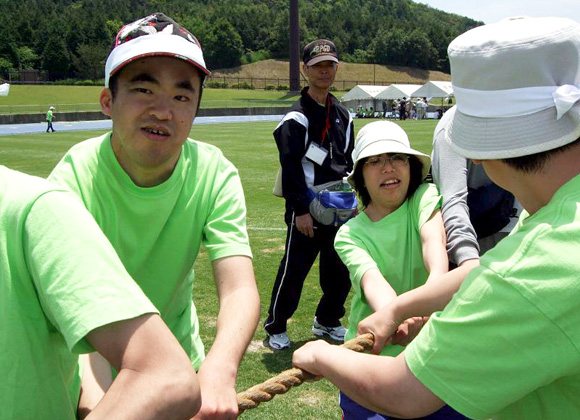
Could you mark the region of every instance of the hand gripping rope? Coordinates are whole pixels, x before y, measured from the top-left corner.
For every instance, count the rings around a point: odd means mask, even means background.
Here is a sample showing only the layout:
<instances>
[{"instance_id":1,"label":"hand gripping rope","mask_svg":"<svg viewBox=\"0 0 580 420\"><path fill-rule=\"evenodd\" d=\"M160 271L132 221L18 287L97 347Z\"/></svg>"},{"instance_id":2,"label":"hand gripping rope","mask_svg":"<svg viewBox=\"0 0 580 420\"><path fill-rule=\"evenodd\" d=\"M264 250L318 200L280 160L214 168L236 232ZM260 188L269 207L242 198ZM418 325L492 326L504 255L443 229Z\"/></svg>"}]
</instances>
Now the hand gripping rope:
<instances>
[{"instance_id":1,"label":"hand gripping rope","mask_svg":"<svg viewBox=\"0 0 580 420\"><path fill-rule=\"evenodd\" d=\"M262 402L270 401L275 395L287 393L291 387L301 385L304 381L314 379L315 376L299 368L294 368L282 372L276 376L267 380L260 384L254 386L243 392L237 394L238 407L240 415L245 410L251 409L256 407ZM343 344L342 347L358 352L368 351L372 349L374 341L374 337L371 333L367 333L350 340Z\"/></svg>"}]
</instances>

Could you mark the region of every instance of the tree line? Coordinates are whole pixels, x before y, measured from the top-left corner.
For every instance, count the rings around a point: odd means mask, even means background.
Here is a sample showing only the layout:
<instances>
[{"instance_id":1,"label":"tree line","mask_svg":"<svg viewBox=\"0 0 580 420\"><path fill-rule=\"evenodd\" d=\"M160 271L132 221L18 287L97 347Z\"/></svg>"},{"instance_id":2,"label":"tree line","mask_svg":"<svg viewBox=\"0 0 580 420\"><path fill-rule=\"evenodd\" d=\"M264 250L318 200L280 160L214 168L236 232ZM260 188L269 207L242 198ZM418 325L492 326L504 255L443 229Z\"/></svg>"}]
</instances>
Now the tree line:
<instances>
[{"instance_id":1,"label":"tree line","mask_svg":"<svg viewBox=\"0 0 580 420\"><path fill-rule=\"evenodd\" d=\"M103 78L104 62L116 33L123 24L157 11L167 14L195 34L203 45L205 58L210 69L228 68L267 58L288 59L289 27L289 0L0 0L0 9L5 23L0 28L0 78L8 79L9 73L27 70L42 70L48 72L50 80L73 78L94 80ZM409 0L303 0L299 3L300 35L302 44L320 37L332 39L338 48L341 60L351 62L400 65L449 72L446 48L450 41L461 33L482 23L460 16L443 12Z\"/></svg>"}]
</instances>

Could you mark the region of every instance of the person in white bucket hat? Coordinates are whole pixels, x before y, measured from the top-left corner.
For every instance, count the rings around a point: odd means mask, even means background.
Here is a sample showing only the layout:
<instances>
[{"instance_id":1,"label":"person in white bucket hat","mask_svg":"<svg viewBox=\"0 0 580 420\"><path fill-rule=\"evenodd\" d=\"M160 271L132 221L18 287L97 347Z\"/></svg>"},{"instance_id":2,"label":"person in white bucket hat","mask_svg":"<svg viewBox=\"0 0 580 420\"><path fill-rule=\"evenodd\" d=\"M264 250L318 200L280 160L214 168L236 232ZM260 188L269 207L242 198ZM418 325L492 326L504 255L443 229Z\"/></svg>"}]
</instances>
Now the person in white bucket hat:
<instances>
[{"instance_id":1,"label":"person in white bucket hat","mask_svg":"<svg viewBox=\"0 0 580 420\"><path fill-rule=\"evenodd\" d=\"M238 413L235 385L239 364L259 321L259 298L252 265L252 256L247 232L245 199L238 171L215 146L188 138L200 103L204 80L209 73L203 57L201 45L193 34L170 18L159 12L121 27L106 63L105 86L99 98L103 112L112 118L112 132L77 144L63 158L49 176L50 181L69 189L80 197L116 250L129 273L150 299L185 350L198 373L202 396L199 418L234 418ZM198 317L192 296L195 274L193 268L202 244L208 252L219 299L216 337L206 359L200 335ZM84 403L89 411L103 392L93 385L94 398L88 388L83 388Z\"/></svg>"},{"instance_id":2,"label":"person in white bucket hat","mask_svg":"<svg viewBox=\"0 0 580 420\"><path fill-rule=\"evenodd\" d=\"M455 39L448 48L457 109L447 132L447 139L458 153L481 163L492 180L515 195L524 209L514 230L481 258L481 265L473 270L443 311L435 314L402 354L395 358L356 354L317 342L309 344L294 354L294 364L314 374L327 377L349 396L362 405L400 417L418 417L434 411L446 403L468 417L479 419L559 419L580 418L580 339L578 335L580 286L580 144L580 24L566 18L515 18L473 29ZM392 328L390 314L381 310L366 320L359 332L372 332L380 343Z\"/></svg>"},{"instance_id":3,"label":"person in white bucket hat","mask_svg":"<svg viewBox=\"0 0 580 420\"><path fill-rule=\"evenodd\" d=\"M447 272L448 262L445 246L445 232L440 209L441 197L435 185L423 182L428 173L430 165L429 156L412 148L407 135L401 127L391 121L377 121L369 124L362 128L357 135L353 155L354 168L348 179L362 201L362 212L339 229L335 242L335 247L340 257L349 270L354 294L352 299L348 330L345 339L355 338L360 321L379 309L392 303L398 295L419 287ZM379 349L380 354L395 357L403 351L405 346L423 324L423 317L409 318L400 325L394 339ZM389 418L361 406L341 392L340 403L344 420L352 420L364 418L383 419ZM434 415L449 418L464 418L446 405Z\"/></svg>"}]
</instances>

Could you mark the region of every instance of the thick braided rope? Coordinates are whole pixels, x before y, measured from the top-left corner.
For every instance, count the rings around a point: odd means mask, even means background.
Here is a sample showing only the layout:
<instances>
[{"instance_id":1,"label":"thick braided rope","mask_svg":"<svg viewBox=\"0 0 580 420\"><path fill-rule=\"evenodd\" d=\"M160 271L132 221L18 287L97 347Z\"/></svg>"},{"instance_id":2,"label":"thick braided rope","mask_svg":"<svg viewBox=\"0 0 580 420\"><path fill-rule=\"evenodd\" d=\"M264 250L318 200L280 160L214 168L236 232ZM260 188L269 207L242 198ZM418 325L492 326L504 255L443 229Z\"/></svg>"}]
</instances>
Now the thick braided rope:
<instances>
[{"instance_id":1,"label":"thick braided rope","mask_svg":"<svg viewBox=\"0 0 580 420\"><path fill-rule=\"evenodd\" d=\"M287 393L291 387L301 385L305 380L314 379L314 375L311 374L298 368L294 368L282 372L276 376L260 384L254 386L243 392L238 393L237 397L239 412L257 407L262 402L270 401L275 395ZM340 346L358 352L368 351L373 348L374 338L372 334L368 333L359 336L345 343Z\"/></svg>"}]
</instances>

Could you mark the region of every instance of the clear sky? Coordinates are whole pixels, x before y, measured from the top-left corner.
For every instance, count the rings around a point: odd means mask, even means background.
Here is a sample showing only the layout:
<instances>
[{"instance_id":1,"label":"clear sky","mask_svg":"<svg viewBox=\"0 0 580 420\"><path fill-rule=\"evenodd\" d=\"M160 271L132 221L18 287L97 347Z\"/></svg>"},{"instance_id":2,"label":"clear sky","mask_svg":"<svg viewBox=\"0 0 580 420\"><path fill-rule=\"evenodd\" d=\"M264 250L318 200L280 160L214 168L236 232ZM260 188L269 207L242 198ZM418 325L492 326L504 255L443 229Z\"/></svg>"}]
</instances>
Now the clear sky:
<instances>
[{"instance_id":1,"label":"clear sky","mask_svg":"<svg viewBox=\"0 0 580 420\"><path fill-rule=\"evenodd\" d=\"M486 23L493 23L507 17L524 15L534 17L567 17L580 23L580 0L412 0L418 3L422 3L434 8L464 16Z\"/></svg>"}]
</instances>

